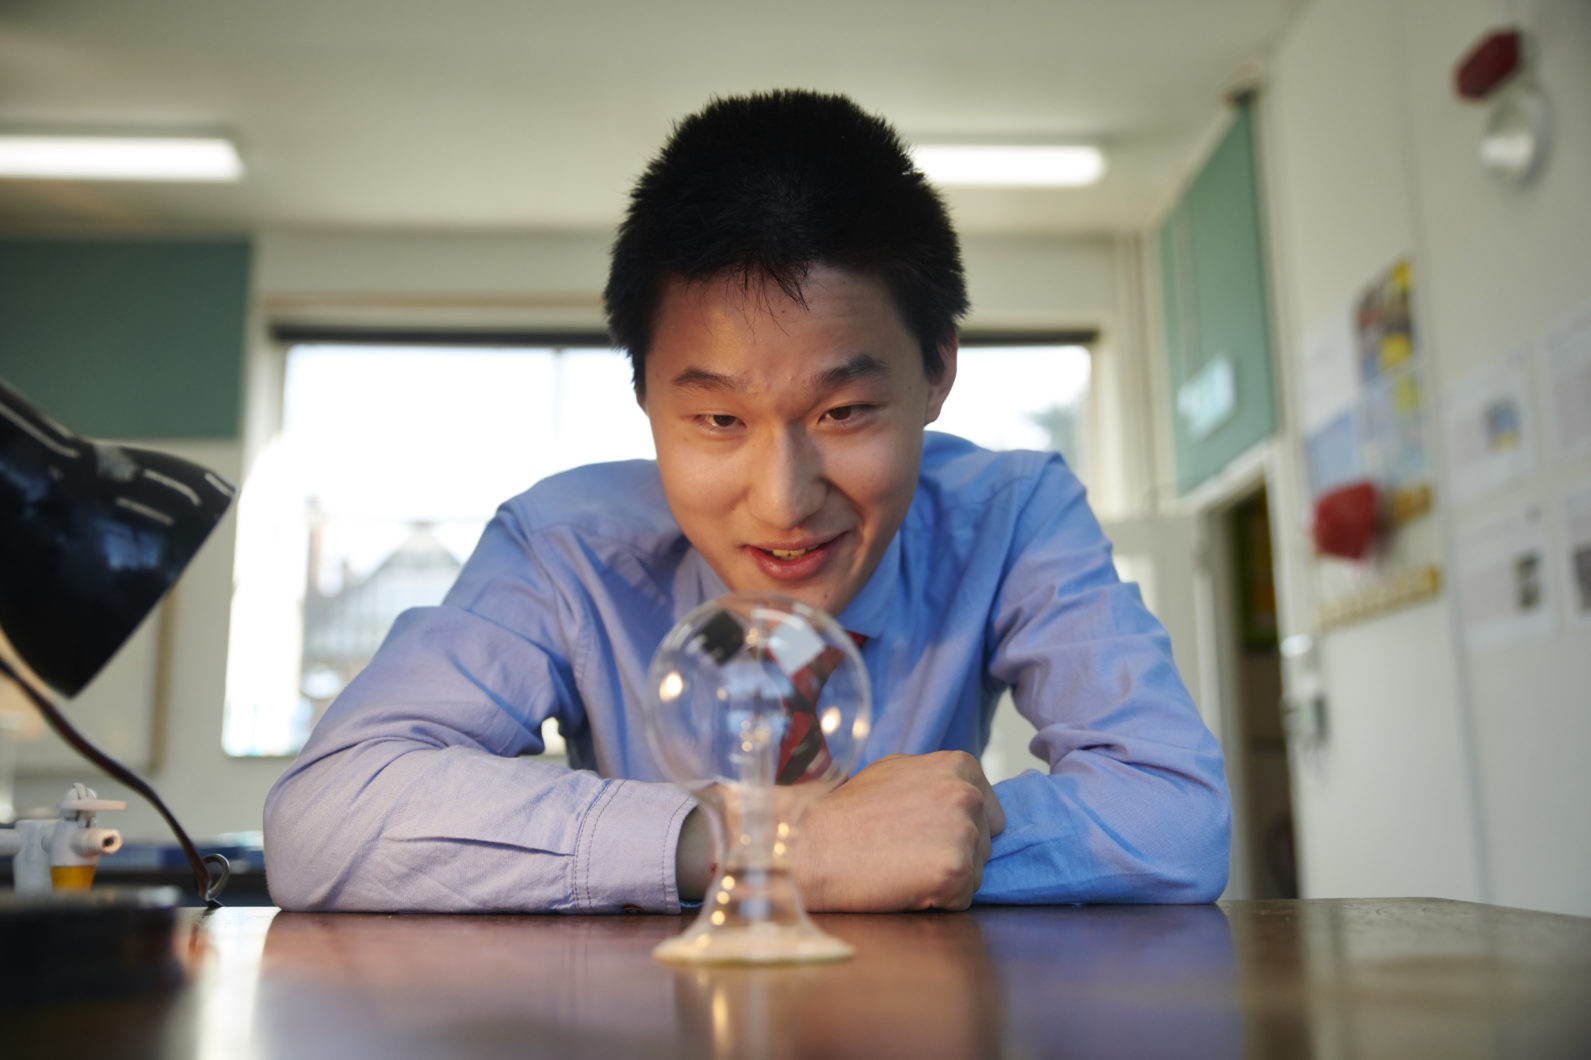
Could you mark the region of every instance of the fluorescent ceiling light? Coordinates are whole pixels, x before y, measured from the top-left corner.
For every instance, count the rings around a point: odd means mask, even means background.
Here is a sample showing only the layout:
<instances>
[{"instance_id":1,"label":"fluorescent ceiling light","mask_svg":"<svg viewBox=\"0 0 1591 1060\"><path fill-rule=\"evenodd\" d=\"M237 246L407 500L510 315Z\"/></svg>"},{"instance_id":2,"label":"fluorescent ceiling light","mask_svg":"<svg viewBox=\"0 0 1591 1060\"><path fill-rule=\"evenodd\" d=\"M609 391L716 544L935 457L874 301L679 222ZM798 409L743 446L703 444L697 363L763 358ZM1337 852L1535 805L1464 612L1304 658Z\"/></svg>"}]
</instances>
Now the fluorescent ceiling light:
<instances>
[{"instance_id":1,"label":"fluorescent ceiling light","mask_svg":"<svg viewBox=\"0 0 1591 1060\"><path fill-rule=\"evenodd\" d=\"M919 145L912 149L913 160L931 182L946 185L1034 186L1081 186L1097 182L1103 174L1105 166L1101 150L1091 146L943 145Z\"/></svg>"},{"instance_id":2,"label":"fluorescent ceiling light","mask_svg":"<svg viewBox=\"0 0 1591 1060\"><path fill-rule=\"evenodd\" d=\"M63 178L97 180L230 182L239 180L244 169L233 143L221 138L167 137L28 135L0 135L0 177L21 178Z\"/></svg>"}]
</instances>

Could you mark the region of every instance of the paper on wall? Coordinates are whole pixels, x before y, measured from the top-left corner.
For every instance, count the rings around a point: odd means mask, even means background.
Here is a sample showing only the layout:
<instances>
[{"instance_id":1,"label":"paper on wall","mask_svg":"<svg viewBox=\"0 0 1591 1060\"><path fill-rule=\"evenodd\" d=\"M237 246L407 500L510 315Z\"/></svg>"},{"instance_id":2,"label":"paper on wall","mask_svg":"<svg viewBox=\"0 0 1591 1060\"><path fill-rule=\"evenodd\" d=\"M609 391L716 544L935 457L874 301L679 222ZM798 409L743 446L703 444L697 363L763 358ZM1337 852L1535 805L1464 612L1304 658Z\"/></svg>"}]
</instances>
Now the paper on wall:
<instances>
[{"instance_id":1,"label":"paper on wall","mask_svg":"<svg viewBox=\"0 0 1591 1060\"><path fill-rule=\"evenodd\" d=\"M1428 482L1420 344L1412 312L1413 266L1405 256L1378 274L1337 311L1321 319L1301 340L1297 348L1298 412L1313 498L1355 479L1370 478L1389 496L1412 490Z\"/></svg>"},{"instance_id":2,"label":"paper on wall","mask_svg":"<svg viewBox=\"0 0 1591 1060\"><path fill-rule=\"evenodd\" d=\"M1492 648L1552 634L1556 624L1551 588L1553 579L1547 565L1546 540L1540 509L1532 507L1523 514L1509 516L1477 527L1460 536L1456 544L1454 570L1460 617L1467 647L1473 650Z\"/></svg>"},{"instance_id":3,"label":"paper on wall","mask_svg":"<svg viewBox=\"0 0 1591 1060\"><path fill-rule=\"evenodd\" d=\"M1569 459L1591 454L1591 304L1588 304L1543 334L1540 344L1541 372L1548 429L1547 435L1549 451L1555 459Z\"/></svg>"},{"instance_id":4,"label":"paper on wall","mask_svg":"<svg viewBox=\"0 0 1591 1060\"><path fill-rule=\"evenodd\" d=\"M1358 420L1361 470L1391 496L1426 482L1430 476L1426 458L1424 402L1422 398L1421 340L1412 315L1414 270L1408 258L1401 258L1362 289L1354 304L1352 330L1360 386Z\"/></svg>"},{"instance_id":5,"label":"paper on wall","mask_svg":"<svg viewBox=\"0 0 1591 1060\"><path fill-rule=\"evenodd\" d=\"M1414 485L1427 478L1420 372L1414 365L1404 362L1365 384L1360 417L1360 460L1363 471L1388 491Z\"/></svg>"},{"instance_id":6,"label":"paper on wall","mask_svg":"<svg viewBox=\"0 0 1591 1060\"><path fill-rule=\"evenodd\" d=\"M1340 309L1321 320L1300 342L1298 359L1299 375L1298 391L1300 423L1304 435L1313 435L1352 408L1357 398L1356 359L1351 305L1345 303Z\"/></svg>"},{"instance_id":7,"label":"paper on wall","mask_svg":"<svg viewBox=\"0 0 1591 1060\"><path fill-rule=\"evenodd\" d=\"M1355 412L1351 408L1308 436L1304 442L1311 497L1317 498L1331 490L1354 481L1361 477L1359 458L1359 437Z\"/></svg>"},{"instance_id":8,"label":"paper on wall","mask_svg":"<svg viewBox=\"0 0 1591 1060\"><path fill-rule=\"evenodd\" d=\"M1580 628L1591 628L1591 481L1562 497L1561 510L1564 527L1565 557L1567 564L1567 610L1571 624Z\"/></svg>"},{"instance_id":9,"label":"paper on wall","mask_svg":"<svg viewBox=\"0 0 1591 1060\"><path fill-rule=\"evenodd\" d=\"M1534 466L1535 431L1528 409L1527 356L1521 347L1447 387L1442 409L1448 485L1455 502L1466 502L1526 477Z\"/></svg>"}]
</instances>

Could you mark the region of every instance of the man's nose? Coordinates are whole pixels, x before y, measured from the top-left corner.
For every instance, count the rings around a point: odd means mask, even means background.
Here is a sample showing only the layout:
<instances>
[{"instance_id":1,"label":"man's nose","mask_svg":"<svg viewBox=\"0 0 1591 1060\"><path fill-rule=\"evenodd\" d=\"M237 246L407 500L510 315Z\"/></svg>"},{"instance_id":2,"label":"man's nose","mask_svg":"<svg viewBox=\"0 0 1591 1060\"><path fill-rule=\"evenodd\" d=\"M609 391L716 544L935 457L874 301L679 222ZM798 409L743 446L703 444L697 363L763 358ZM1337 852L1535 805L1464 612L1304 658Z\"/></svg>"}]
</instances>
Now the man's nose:
<instances>
[{"instance_id":1,"label":"man's nose","mask_svg":"<svg viewBox=\"0 0 1591 1060\"><path fill-rule=\"evenodd\" d=\"M749 492L751 515L766 525L780 530L799 527L818 511L823 502L826 489L821 451L803 430L770 431L750 472Z\"/></svg>"}]
</instances>

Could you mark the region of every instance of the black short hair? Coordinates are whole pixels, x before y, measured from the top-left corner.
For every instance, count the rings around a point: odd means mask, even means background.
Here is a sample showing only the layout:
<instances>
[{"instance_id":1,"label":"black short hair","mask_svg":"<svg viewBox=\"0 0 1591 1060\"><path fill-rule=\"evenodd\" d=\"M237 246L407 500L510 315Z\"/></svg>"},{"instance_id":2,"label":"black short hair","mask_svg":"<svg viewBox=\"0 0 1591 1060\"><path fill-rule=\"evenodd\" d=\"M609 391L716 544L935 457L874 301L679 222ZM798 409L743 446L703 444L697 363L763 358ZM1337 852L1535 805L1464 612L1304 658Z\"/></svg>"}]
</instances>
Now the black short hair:
<instances>
[{"instance_id":1,"label":"black short hair","mask_svg":"<svg viewBox=\"0 0 1591 1060\"><path fill-rule=\"evenodd\" d=\"M644 394L645 364L655 317L666 283L675 279L690 283L737 276L749 283L765 277L802 305L802 284L810 268L821 264L873 275L885 284L904 323L920 344L926 376L937 380L944 369L943 352L968 306L958 240L941 198L915 168L896 130L846 97L801 90L782 90L717 100L677 124L671 137L637 182L614 245L604 298L611 337L630 356L636 392Z\"/></svg>"}]
</instances>

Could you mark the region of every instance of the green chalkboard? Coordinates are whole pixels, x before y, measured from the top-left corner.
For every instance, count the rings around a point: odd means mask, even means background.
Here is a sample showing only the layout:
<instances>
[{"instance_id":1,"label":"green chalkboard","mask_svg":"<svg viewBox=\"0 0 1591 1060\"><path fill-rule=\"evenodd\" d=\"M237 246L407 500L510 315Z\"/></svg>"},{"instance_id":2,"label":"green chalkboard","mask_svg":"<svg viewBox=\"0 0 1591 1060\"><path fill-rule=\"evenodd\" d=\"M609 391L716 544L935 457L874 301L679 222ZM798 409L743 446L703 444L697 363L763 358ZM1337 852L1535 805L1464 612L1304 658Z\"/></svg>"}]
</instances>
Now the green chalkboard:
<instances>
[{"instance_id":1,"label":"green chalkboard","mask_svg":"<svg viewBox=\"0 0 1591 1060\"><path fill-rule=\"evenodd\" d=\"M1178 493L1186 493L1276 429L1265 254L1255 169L1252 110L1243 104L1224 137L1159 230L1164 295L1171 419Z\"/></svg>"},{"instance_id":2,"label":"green chalkboard","mask_svg":"<svg viewBox=\"0 0 1591 1060\"><path fill-rule=\"evenodd\" d=\"M244 239L143 240L0 238L0 376L68 428L86 435L116 439L216 439L238 437L251 245Z\"/></svg>"}]
</instances>

